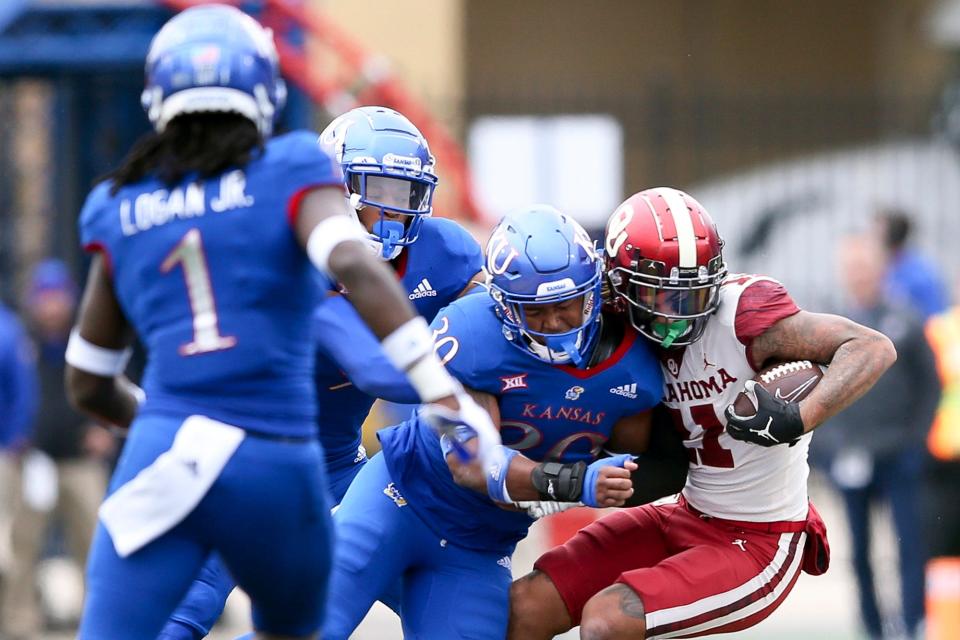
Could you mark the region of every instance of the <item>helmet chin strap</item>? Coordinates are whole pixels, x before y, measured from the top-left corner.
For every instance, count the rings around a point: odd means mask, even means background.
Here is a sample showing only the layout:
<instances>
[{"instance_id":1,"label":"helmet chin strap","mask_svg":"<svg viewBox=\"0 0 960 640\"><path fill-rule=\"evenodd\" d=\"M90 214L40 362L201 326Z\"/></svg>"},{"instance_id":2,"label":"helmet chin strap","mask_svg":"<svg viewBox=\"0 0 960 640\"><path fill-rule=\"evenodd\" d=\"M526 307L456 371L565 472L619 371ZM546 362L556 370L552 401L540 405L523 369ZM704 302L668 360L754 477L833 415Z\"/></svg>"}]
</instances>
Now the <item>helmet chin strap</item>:
<instances>
[{"instance_id":1,"label":"helmet chin strap","mask_svg":"<svg viewBox=\"0 0 960 640\"><path fill-rule=\"evenodd\" d=\"M688 320L678 320L667 323L662 323L654 324L652 328L655 335L661 339L661 346L664 348L669 348L677 338L683 335L689 329L690 323Z\"/></svg>"}]
</instances>

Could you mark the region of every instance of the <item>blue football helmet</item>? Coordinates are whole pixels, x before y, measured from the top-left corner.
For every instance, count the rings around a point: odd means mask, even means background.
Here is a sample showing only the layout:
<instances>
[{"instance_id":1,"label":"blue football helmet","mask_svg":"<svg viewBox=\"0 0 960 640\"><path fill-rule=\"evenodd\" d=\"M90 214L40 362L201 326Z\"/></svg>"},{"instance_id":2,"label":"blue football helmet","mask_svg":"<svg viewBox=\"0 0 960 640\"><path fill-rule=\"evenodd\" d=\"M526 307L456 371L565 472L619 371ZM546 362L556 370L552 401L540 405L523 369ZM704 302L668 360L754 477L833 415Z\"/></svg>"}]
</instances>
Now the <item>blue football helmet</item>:
<instances>
[{"instance_id":1,"label":"blue football helmet","mask_svg":"<svg viewBox=\"0 0 960 640\"><path fill-rule=\"evenodd\" d=\"M352 207L356 211L369 207L379 211L379 218L368 237L375 252L387 261L396 258L404 247L417 241L424 218L431 215L433 195L438 179L435 173L435 160L423 135L405 116L389 108L373 106L367 106L354 109L338 117L325 128L319 141L332 152L340 163Z\"/></svg>"},{"instance_id":2,"label":"blue football helmet","mask_svg":"<svg viewBox=\"0 0 960 640\"><path fill-rule=\"evenodd\" d=\"M231 112L239 114L254 122L264 137L271 135L274 122L285 101L286 87L280 76L278 58L271 31L263 27L252 18L234 7L212 4L189 8L170 19L153 38L147 57L145 69L146 81L141 101L156 131L162 132L171 120L180 114L204 112Z\"/></svg>"},{"instance_id":3,"label":"blue football helmet","mask_svg":"<svg viewBox=\"0 0 960 640\"><path fill-rule=\"evenodd\" d=\"M485 269L490 294L497 304L498 314L504 325L504 335L513 345L550 364L571 364L584 366L599 334L601 301L602 261L592 241L584 229L570 217L547 205L535 205L506 215L495 228L487 244ZM558 303L582 297L582 323L563 333L546 333L533 330L526 319L529 306Z\"/></svg>"}]
</instances>

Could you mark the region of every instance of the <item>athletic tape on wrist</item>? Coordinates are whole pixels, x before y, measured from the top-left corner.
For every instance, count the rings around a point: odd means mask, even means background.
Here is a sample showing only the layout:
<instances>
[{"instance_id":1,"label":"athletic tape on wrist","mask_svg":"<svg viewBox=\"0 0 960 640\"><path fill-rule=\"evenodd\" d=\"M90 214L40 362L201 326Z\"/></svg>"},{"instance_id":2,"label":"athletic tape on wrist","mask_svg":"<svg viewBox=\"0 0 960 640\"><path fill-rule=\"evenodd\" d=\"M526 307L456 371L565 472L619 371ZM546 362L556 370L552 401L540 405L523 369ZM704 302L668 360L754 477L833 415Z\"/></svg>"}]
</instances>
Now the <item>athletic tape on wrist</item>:
<instances>
[{"instance_id":1,"label":"athletic tape on wrist","mask_svg":"<svg viewBox=\"0 0 960 640\"><path fill-rule=\"evenodd\" d=\"M455 395L460 392L462 388L459 384L447 371L435 354L431 350L409 368L406 372L407 378L420 397L422 402L429 403L446 397Z\"/></svg>"},{"instance_id":2,"label":"athletic tape on wrist","mask_svg":"<svg viewBox=\"0 0 960 640\"><path fill-rule=\"evenodd\" d=\"M434 346L433 337L424 317L418 316L407 321L383 339L382 346L383 352L393 365L400 371L405 371L426 355L433 352Z\"/></svg>"},{"instance_id":3,"label":"athletic tape on wrist","mask_svg":"<svg viewBox=\"0 0 960 640\"><path fill-rule=\"evenodd\" d=\"M363 241L366 236L362 227L358 221L346 215L335 215L322 220L313 230L309 236L306 247L307 254L314 266L324 274L334 279L329 270L329 258L332 250L342 242L352 240Z\"/></svg>"},{"instance_id":4,"label":"athletic tape on wrist","mask_svg":"<svg viewBox=\"0 0 960 640\"><path fill-rule=\"evenodd\" d=\"M132 349L128 348L121 350L109 349L94 344L81 337L76 328L71 331L65 355L66 362L75 368L96 375L106 377L112 377L122 374L132 354Z\"/></svg>"}]
</instances>

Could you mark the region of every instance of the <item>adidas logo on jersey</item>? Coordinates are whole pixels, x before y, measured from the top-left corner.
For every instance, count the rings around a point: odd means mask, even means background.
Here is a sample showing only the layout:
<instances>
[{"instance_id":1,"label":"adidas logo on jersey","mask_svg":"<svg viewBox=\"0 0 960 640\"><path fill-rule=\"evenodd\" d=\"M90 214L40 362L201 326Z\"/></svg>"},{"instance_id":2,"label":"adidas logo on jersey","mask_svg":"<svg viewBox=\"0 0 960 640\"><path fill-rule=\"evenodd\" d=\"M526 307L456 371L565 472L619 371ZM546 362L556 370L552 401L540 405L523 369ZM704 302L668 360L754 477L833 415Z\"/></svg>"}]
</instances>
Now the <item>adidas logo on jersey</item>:
<instances>
[{"instance_id":1,"label":"adidas logo on jersey","mask_svg":"<svg viewBox=\"0 0 960 640\"><path fill-rule=\"evenodd\" d=\"M609 389L612 394L620 395L632 399L637 399L637 383L632 383L630 384L620 385Z\"/></svg>"},{"instance_id":2,"label":"adidas logo on jersey","mask_svg":"<svg viewBox=\"0 0 960 640\"><path fill-rule=\"evenodd\" d=\"M425 297L434 297L438 295L437 291L432 286L427 278L424 278L417 286L409 296L408 296L411 301Z\"/></svg>"}]
</instances>

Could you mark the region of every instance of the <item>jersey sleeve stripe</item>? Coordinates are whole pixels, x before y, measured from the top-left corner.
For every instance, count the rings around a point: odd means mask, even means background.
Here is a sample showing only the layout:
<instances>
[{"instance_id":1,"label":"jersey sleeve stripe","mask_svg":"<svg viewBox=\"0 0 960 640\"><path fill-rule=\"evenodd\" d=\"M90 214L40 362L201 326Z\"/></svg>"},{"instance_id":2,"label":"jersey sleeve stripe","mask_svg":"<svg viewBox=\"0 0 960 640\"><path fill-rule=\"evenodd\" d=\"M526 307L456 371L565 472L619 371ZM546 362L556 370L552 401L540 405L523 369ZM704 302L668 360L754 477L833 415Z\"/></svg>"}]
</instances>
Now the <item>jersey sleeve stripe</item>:
<instances>
[{"instance_id":1,"label":"jersey sleeve stripe","mask_svg":"<svg viewBox=\"0 0 960 640\"><path fill-rule=\"evenodd\" d=\"M83 249L86 253L91 254L100 253L103 257L103 263L108 275L112 278L114 270L113 267L113 260L109 250L104 243L97 241L87 243L83 247Z\"/></svg>"}]
</instances>

